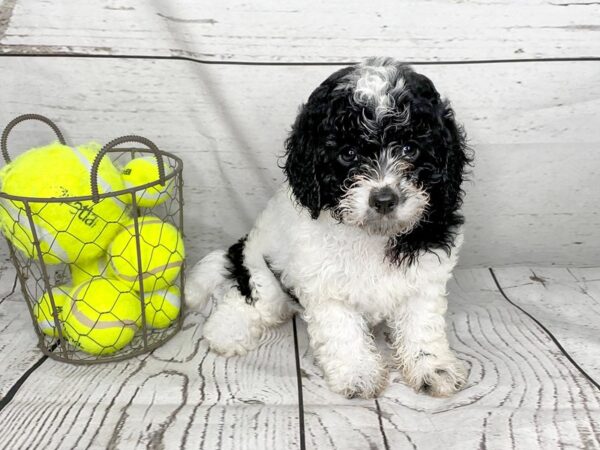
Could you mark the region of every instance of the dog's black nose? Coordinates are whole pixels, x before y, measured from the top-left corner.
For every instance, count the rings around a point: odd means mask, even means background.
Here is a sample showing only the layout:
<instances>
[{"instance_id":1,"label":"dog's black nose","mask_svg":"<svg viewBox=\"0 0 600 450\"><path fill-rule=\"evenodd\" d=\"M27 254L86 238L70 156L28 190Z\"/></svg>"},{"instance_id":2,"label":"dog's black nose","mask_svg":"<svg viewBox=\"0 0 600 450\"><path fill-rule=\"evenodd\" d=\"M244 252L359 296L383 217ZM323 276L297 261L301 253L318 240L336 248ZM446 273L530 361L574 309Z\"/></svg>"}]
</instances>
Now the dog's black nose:
<instances>
[{"instance_id":1,"label":"dog's black nose","mask_svg":"<svg viewBox=\"0 0 600 450\"><path fill-rule=\"evenodd\" d=\"M398 195L389 187L385 187L385 188L377 190L372 191L369 198L369 205L381 214L387 214L394 210L394 209L398 204L400 199Z\"/></svg>"}]
</instances>

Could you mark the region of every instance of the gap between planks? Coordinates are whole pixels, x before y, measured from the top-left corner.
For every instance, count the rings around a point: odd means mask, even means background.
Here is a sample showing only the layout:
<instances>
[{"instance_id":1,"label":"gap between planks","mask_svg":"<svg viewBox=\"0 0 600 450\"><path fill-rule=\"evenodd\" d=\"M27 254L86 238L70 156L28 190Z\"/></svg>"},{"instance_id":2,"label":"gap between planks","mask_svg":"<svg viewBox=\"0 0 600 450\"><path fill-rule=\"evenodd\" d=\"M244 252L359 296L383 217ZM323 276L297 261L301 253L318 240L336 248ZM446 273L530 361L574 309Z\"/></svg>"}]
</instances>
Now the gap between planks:
<instances>
[{"instance_id":1,"label":"gap between planks","mask_svg":"<svg viewBox=\"0 0 600 450\"><path fill-rule=\"evenodd\" d=\"M515 302L509 298L501 286L492 268L488 268L494 282L499 292L503 298L520 311L534 321L553 342L560 351L579 372L591 383L600 391L600 383L596 380L581 367L564 347L553 333L545 326L532 314Z\"/></svg>"},{"instance_id":2,"label":"gap between planks","mask_svg":"<svg viewBox=\"0 0 600 450\"><path fill-rule=\"evenodd\" d=\"M76 52L52 51L46 51L38 53L4 50L0 45L0 57L16 57L33 58L37 57L48 58L80 58L103 59L158 60L167 60L191 62L196 64L213 65L251 66L294 67L311 67L344 66L357 64L358 60L336 61L260 61L238 60L211 60L191 56L169 55L118 54L100 54ZM421 60L410 61L406 64L418 66L470 65L495 64L530 63L580 62L600 62L600 56L576 56L572 57L554 57L520 58L484 59L442 60L433 61Z\"/></svg>"}]
</instances>

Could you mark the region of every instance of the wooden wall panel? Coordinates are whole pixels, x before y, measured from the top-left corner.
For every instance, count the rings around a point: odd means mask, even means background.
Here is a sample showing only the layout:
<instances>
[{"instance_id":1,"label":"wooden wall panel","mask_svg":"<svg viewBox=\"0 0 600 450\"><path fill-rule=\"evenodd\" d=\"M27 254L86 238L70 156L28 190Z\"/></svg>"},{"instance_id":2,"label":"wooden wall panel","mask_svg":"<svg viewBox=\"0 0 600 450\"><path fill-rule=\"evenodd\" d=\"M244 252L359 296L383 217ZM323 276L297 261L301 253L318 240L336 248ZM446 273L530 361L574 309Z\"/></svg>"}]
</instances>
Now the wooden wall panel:
<instances>
[{"instance_id":1,"label":"wooden wall panel","mask_svg":"<svg viewBox=\"0 0 600 450\"><path fill-rule=\"evenodd\" d=\"M328 67L209 66L190 62L76 58L17 58L0 58L0 77L5 85L0 111L2 125L19 113L35 111L56 119L74 144L94 139L104 142L121 134L138 133L155 140L161 147L179 154L185 161L186 199L186 228L192 262L211 249L228 245L248 231L257 215L283 178L276 162L283 152L282 144L300 104L333 69ZM594 187L600 170L600 139L596 117L600 106L600 62L553 62L419 67L437 83L439 90L453 100L458 119L464 123L477 159L466 187L467 238L461 261L462 266L525 264L556 264L595 265L600 247L600 190ZM9 141L13 153L48 140L50 136L41 124L17 128Z\"/></svg>"},{"instance_id":2,"label":"wooden wall panel","mask_svg":"<svg viewBox=\"0 0 600 450\"><path fill-rule=\"evenodd\" d=\"M237 60L270 62L293 61L340 61L355 60L367 55L393 55L408 61L430 61L587 56L599 54L600 5L595 1L538 0L479 2L463 2L459 0L401 1L374 0L367 3L360 0L296 0L280 3L269 1L248 2L240 0L225 2L182 0L160 0L149 2L130 0L100 0L85 3L75 0L7 0L5 4L7 25L0 29L0 43L5 51L36 53L55 51L111 54L179 55L221 61Z\"/></svg>"}]
</instances>

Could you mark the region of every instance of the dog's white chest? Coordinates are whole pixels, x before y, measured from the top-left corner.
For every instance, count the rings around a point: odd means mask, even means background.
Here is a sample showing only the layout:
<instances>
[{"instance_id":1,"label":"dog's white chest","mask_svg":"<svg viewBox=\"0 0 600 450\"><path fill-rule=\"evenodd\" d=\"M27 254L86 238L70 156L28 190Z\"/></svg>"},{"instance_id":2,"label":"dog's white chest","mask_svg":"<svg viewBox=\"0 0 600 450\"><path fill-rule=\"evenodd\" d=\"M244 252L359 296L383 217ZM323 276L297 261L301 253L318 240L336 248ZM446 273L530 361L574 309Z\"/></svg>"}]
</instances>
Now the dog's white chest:
<instances>
[{"instance_id":1,"label":"dog's white chest","mask_svg":"<svg viewBox=\"0 0 600 450\"><path fill-rule=\"evenodd\" d=\"M326 211L315 221L291 200L287 191L283 189L272 198L249 237L251 241L259 240L258 246L277 271L281 273L284 284L295 292L305 307L311 302L336 301L352 304L354 309L375 318L381 318L393 310L408 297L416 294L431 282L439 280L443 286L456 260L456 255L449 256L443 251L426 253L420 256L418 262L407 267L398 267L385 258L385 253L388 237L369 234L359 228L338 223Z\"/></svg>"},{"instance_id":2,"label":"dog's white chest","mask_svg":"<svg viewBox=\"0 0 600 450\"><path fill-rule=\"evenodd\" d=\"M322 233L317 233L320 237L311 241L300 255L297 262L305 267L305 275L313 274L317 293L329 298L351 303L364 312L381 312L389 308L406 294L407 286L403 271L392 265L385 257L386 238L377 236L369 236L358 230L336 223L329 226L318 227Z\"/></svg>"},{"instance_id":3,"label":"dog's white chest","mask_svg":"<svg viewBox=\"0 0 600 450\"><path fill-rule=\"evenodd\" d=\"M288 197L281 192L274 197L257 224L262 236L269 235L269 252L271 258L283 275L286 284L294 289L302 303L336 300L353 304L354 308L369 315L380 316L390 310L409 293L411 284L404 270L393 265L385 257L385 249L388 238L381 236L372 236L357 228L338 223L326 215L317 220L313 220L290 203ZM266 227L272 228L266 233Z\"/></svg>"}]
</instances>

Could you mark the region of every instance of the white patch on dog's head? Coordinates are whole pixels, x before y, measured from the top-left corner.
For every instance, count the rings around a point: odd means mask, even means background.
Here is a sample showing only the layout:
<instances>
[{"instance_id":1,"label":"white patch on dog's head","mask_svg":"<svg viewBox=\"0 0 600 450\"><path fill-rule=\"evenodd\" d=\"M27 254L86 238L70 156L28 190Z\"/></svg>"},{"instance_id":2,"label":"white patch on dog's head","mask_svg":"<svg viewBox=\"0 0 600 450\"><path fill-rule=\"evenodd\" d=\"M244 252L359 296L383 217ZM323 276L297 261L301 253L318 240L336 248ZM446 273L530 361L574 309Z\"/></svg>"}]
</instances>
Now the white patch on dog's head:
<instances>
[{"instance_id":1,"label":"white patch on dog's head","mask_svg":"<svg viewBox=\"0 0 600 450\"><path fill-rule=\"evenodd\" d=\"M388 58L371 58L360 64L354 72L348 76L348 83L345 87L353 89L353 102L371 112L369 119L363 112L363 121L368 129L373 130L377 128L377 124L381 122L386 116L393 115L399 119L401 124L406 124L410 121L409 108L404 108L401 112L397 108L397 104L406 93L404 79L399 74L399 66L395 60Z\"/></svg>"}]
</instances>

